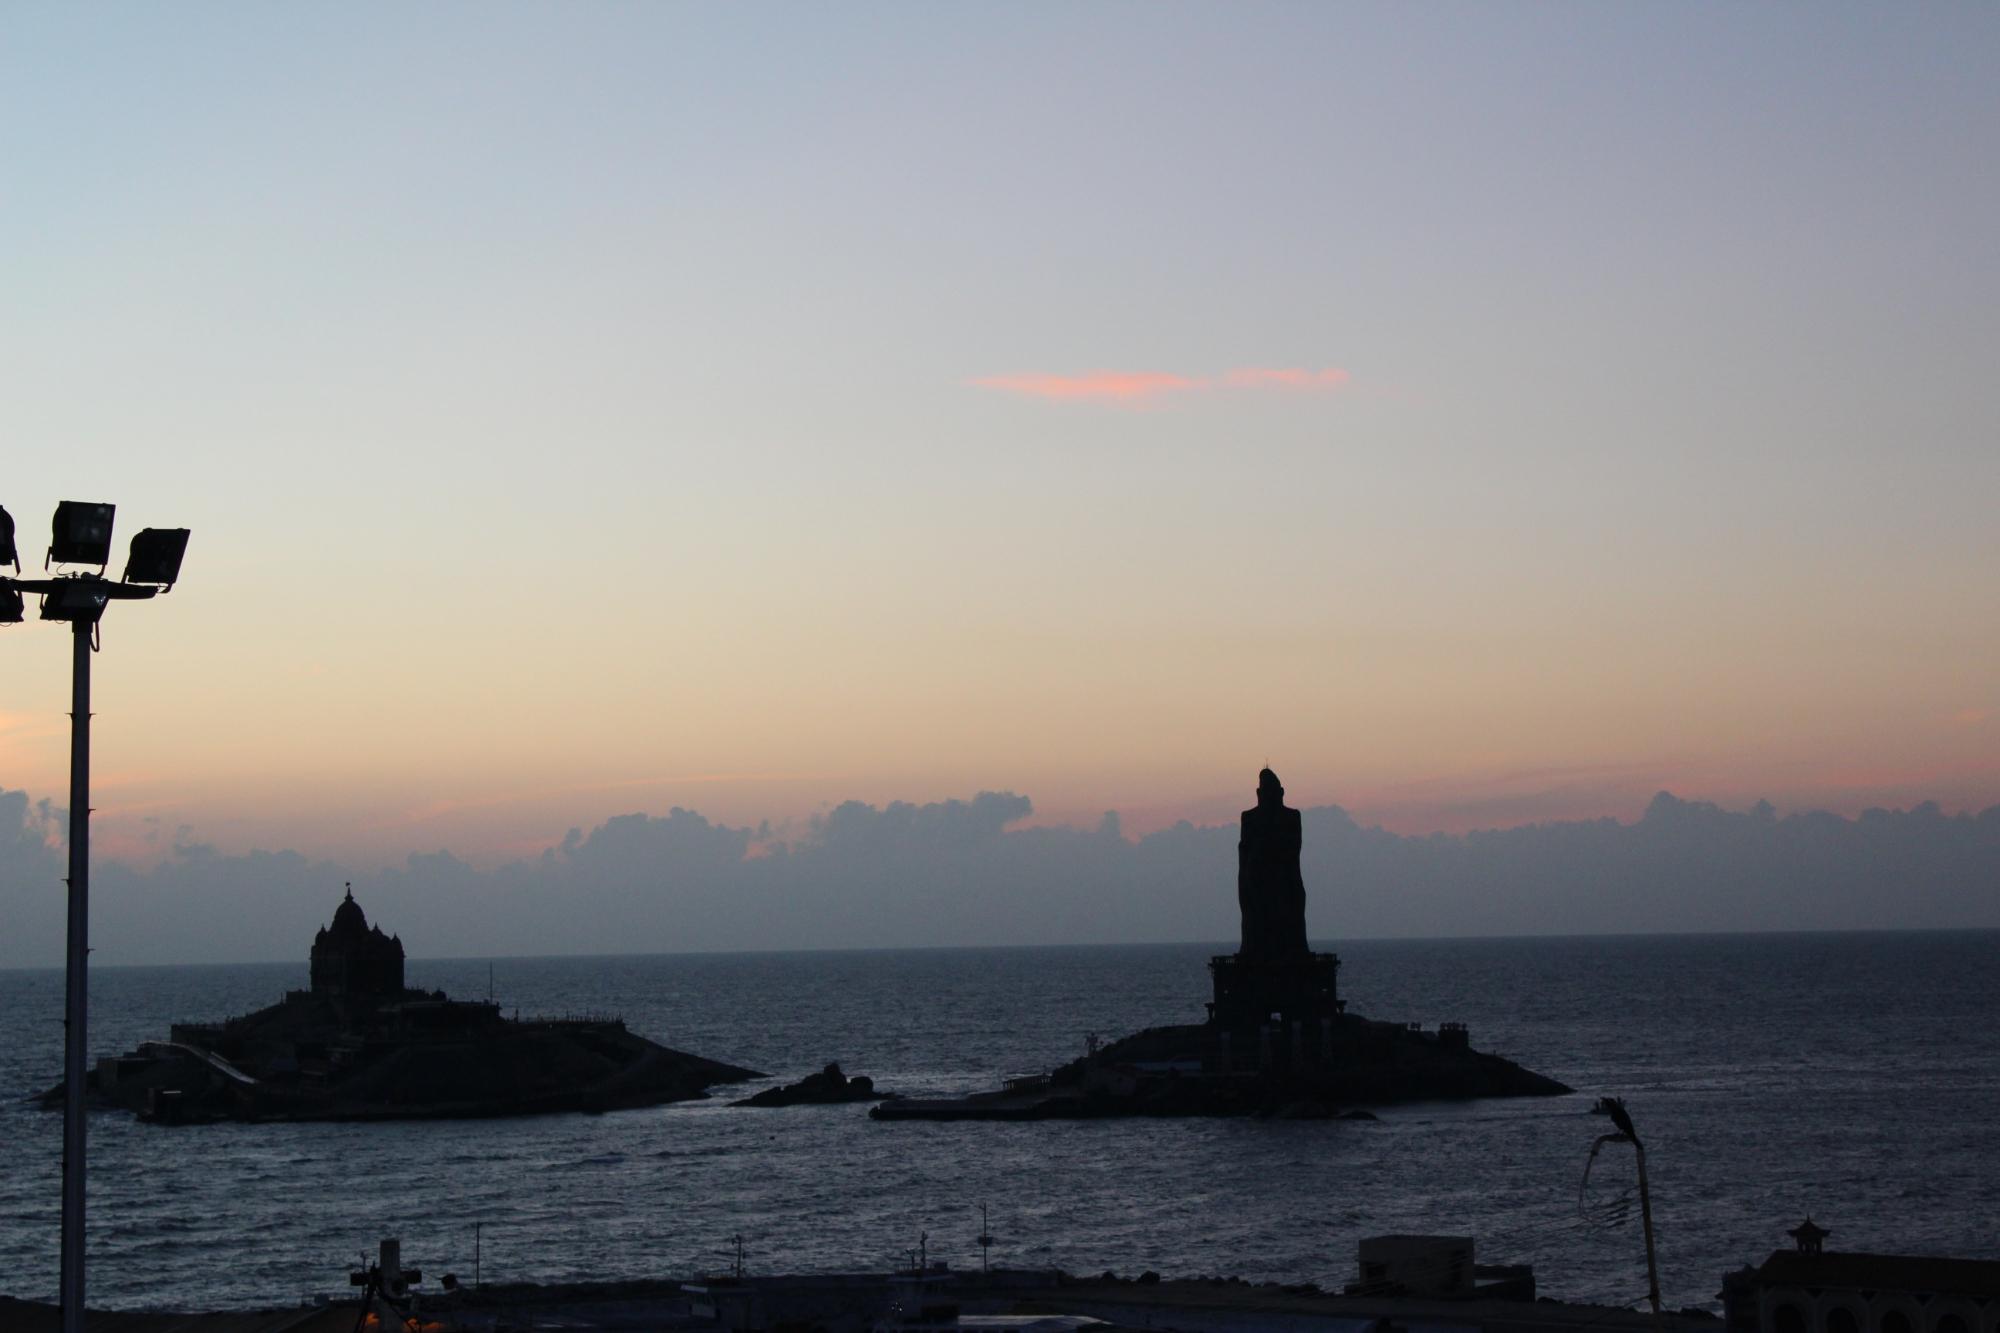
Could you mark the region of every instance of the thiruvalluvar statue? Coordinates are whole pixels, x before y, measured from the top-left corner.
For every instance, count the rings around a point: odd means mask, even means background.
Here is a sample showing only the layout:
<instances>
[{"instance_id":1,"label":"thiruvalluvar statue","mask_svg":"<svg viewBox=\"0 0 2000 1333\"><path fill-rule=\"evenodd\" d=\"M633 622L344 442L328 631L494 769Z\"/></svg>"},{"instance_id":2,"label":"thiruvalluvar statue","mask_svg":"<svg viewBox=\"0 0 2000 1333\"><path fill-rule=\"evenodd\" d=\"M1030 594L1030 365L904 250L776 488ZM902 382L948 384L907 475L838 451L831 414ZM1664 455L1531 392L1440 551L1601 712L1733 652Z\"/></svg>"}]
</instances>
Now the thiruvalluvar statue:
<instances>
[{"instance_id":1,"label":"thiruvalluvar statue","mask_svg":"<svg viewBox=\"0 0 2000 1333\"><path fill-rule=\"evenodd\" d=\"M1277 961L1310 958L1305 925L1305 894L1300 866L1302 838L1301 815L1283 804L1283 788L1276 774L1267 767L1260 771L1256 806L1241 813L1238 886L1242 923L1242 940L1238 957L1246 960Z\"/></svg>"}]
</instances>

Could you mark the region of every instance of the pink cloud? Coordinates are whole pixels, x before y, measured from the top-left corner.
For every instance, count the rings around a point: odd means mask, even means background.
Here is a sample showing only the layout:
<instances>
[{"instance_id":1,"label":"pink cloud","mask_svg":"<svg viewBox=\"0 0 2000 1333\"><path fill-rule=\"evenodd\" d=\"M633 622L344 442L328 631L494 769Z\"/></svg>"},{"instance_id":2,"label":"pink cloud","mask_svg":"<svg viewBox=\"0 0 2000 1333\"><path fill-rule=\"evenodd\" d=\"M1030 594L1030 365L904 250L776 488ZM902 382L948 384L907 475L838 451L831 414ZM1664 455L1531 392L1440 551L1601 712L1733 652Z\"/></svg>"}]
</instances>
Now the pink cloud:
<instances>
[{"instance_id":1,"label":"pink cloud","mask_svg":"<svg viewBox=\"0 0 2000 1333\"><path fill-rule=\"evenodd\" d=\"M1222 383L1229 388L1275 388L1304 390L1340 388L1352 378L1347 370L1337 368L1328 368L1316 371L1297 368L1239 368L1228 371Z\"/></svg>"},{"instance_id":2,"label":"pink cloud","mask_svg":"<svg viewBox=\"0 0 2000 1333\"><path fill-rule=\"evenodd\" d=\"M1095 371L1072 376L1050 374L989 376L972 380L974 385L1050 400L1106 399L1129 402L1206 387L1204 381L1164 372Z\"/></svg>"},{"instance_id":3,"label":"pink cloud","mask_svg":"<svg viewBox=\"0 0 2000 1333\"><path fill-rule=\"evenodd\" d=\"M1222 388L1255 390L1268 389L1294 391L1339 389L1350 380L1349 371L1337 368L1314 370L1295 368L1238 368L1216 377L1145 371L1095 371L1074 375L1046 374L988 376L972 379L972 385L1053 401L1097 400L1133 404L1172 395Z\"/></svg>"}]
</instances>

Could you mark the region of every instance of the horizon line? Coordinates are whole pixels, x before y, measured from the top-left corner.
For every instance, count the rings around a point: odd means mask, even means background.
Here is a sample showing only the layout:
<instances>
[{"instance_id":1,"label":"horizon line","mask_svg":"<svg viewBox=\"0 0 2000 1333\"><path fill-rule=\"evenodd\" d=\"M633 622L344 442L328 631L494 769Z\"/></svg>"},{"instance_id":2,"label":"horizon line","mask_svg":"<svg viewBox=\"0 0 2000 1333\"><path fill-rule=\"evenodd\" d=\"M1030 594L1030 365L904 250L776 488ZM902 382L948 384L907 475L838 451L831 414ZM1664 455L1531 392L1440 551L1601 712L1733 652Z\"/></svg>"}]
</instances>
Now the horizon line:
<instances>
[{"instance_id":1,"label":"horizon line","mask_svg":"<svg viewBox=\"0 0 2000 1333\"><path fill-rule=\"evenodd\" d=\"M1211 940L1173 940L1169 941L1082 941L1059 943L944 944L881 946L842 946L800 949L727 949L610 953L596 952L408 957L405 966L427 963L568 962L607 959L757 957L1093 949L1182 949L1218 946L1224 942ZM1315 944L1427 944L1700 939L1738 938L1847 937L1894 935L2000 935L2000 925L1986 926L1880 927L1811 929L1631 931L1441 935L1402 935L1322 937ZM217 962L141 963L92 963L92 971L145 969L306 967L308 963L294 958ZM0 973L63 973L63 964L31 966L0 965Z\"/></svg>"}]
</instances>

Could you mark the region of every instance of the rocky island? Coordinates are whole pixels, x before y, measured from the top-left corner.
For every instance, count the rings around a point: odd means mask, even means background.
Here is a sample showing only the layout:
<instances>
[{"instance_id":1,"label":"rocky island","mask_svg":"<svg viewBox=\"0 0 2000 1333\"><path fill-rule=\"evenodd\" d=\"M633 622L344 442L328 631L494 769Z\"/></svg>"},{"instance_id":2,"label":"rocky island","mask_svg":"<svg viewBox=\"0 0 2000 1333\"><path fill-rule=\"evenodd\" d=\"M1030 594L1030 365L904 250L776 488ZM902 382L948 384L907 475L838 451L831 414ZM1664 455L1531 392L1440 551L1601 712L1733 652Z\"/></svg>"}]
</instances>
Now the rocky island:
<instances>
[{"instance_id":1,"label":"rocky island","mask_svg":"<svg viewBox=\"0 0 2000 1333\"><path fill-rule=\"evenodd\" d=\"M1572 1089L1498 1056L1472 1050L1465 1026L1447 1022L1434 1031L1350 1014L1338 994L1338 955L1313 951L1306 939L1301 814L1283 804L1283 786L1268 767L1260 773L1256 806L1242 813L1238 874L1242 935L1238 952L1210 959L1213 993L1205 1023L1151 1028L1100 1048L1045 1075L1011 1080L1002 1089L950 1100L905 1099L881 1104L870 1112L877 1119L1019 1119L1218 1115L1332 1116L1347 1108L1409 1101L1562 1094Z\"/></svg>"},{"instance_id":2,"label":"rocky island","mask_svg":"<svg viewBox=\"0 0 2000 1333\"><path fill-rule=\"evenodd\" d=\"M704 1097L711 1086L764 1077L757 1072L667 1048L629 1031L621 1019L601 1015L521 1020L505 1018L491 1001L461 1001L405 986L401 939L370 926L350 890L312 946L310 990L288 992L280 1003L220 1022L174 1024L166 1041L147 1042L129 1054L101 1059L90 1073L87 1094L95 1104L126 1108L156 1122L461 1118L622 1109ZM61 1084L43 1095L44 1105L61 1105Z\"/></svg>"},{"instance_id":3,"label":"rocky island","mask_svg":"<svg viewBox=\"0 0 2000 1333\"><path fill-rule=\"evenodd\" d=\"M802 1105L831 1105L858 1102L880 1102L899 1099L900 1094L881 1092L875 1088L872 1078L865 1075L847 1076L836 1061L796 1083L766 1089L747 1098L729 1103L734 1107L775 1108Z\"/></svg>"}]
</instances>

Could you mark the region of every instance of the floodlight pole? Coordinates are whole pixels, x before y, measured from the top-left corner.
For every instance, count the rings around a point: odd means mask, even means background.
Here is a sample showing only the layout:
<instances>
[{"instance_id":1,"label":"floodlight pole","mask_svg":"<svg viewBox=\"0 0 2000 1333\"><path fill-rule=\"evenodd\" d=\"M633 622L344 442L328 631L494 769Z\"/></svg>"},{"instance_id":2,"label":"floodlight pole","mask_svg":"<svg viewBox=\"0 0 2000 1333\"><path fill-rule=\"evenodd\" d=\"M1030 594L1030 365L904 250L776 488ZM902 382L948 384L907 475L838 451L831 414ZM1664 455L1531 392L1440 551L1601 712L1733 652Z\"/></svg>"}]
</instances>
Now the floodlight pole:
<instances>
[{"instance_id":1,"label":"floodlight pole","mask_svg":"<svg viewBox=\"0 0 2000 1333\"><path fill-rule=\"evenodd\" d=\"M83 1333L85 1310L84 1221L85 1206L88 918L91 661L94 623L81 619L73 622L73 677L67 926L63 1167L60 1296L62 1333Z\"/></svg>"},{"instance_id":2,"label":"floodlight pole","mask_svg":"<svg viewBox=\"0 0 2000 1333\"><path fill-rule=\"evenodd\" d=\"M86 1314L85 1273L86 1116L88 979L91 668L99 618L111 601L147 599L172 588L178 576L189 534L186 529L144 529L134 538L124 578L116 583L105 578L114 506L65 501L57 506L46 564L98 564L99 573L26 580L1 576L0 624L24 620L21 593L40 593L42 619L70 622L73 638L71 769L68 838L62 1184L59 1297L61 1333L83 1333ZM0 508L0 559L19 569L12 517Z\"/></svg>"}]
</instances>

